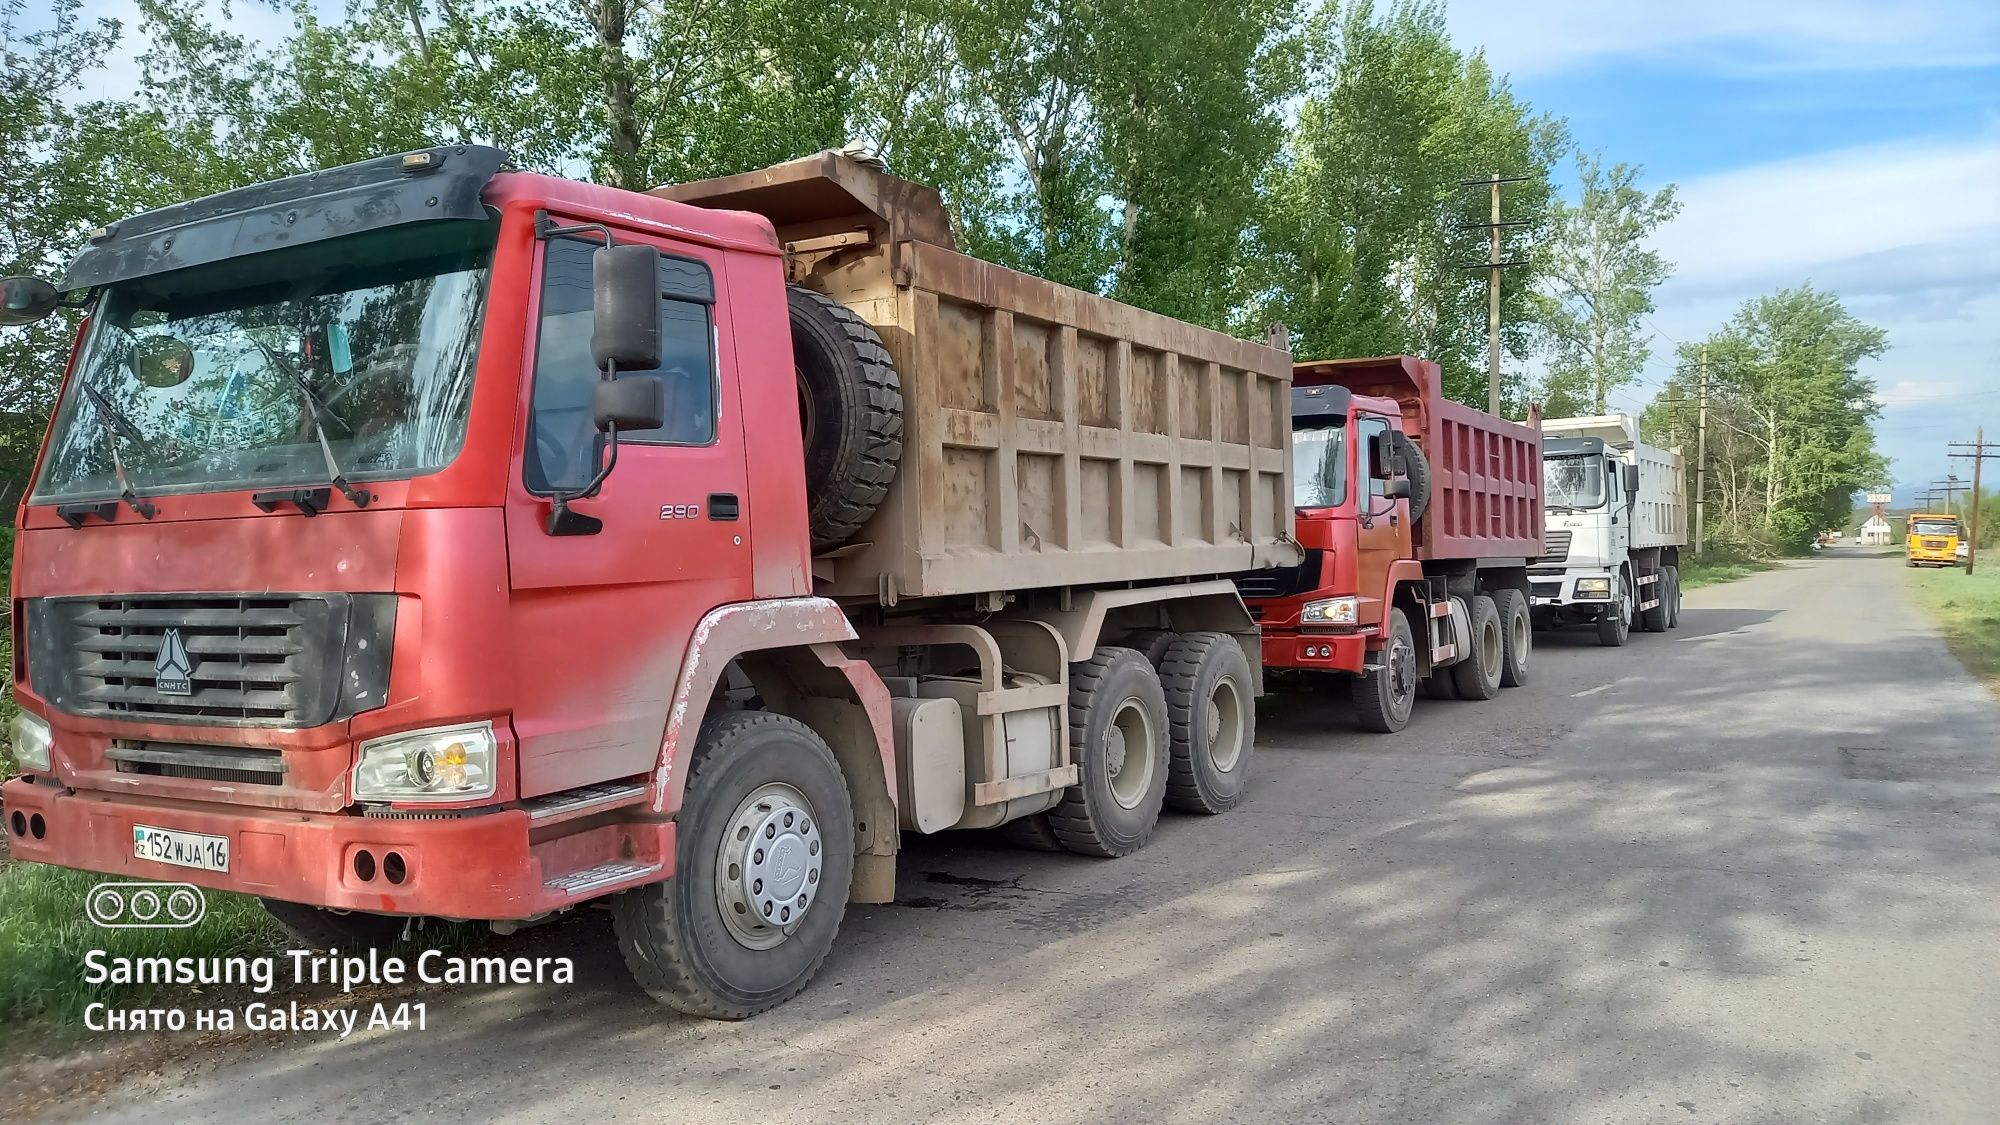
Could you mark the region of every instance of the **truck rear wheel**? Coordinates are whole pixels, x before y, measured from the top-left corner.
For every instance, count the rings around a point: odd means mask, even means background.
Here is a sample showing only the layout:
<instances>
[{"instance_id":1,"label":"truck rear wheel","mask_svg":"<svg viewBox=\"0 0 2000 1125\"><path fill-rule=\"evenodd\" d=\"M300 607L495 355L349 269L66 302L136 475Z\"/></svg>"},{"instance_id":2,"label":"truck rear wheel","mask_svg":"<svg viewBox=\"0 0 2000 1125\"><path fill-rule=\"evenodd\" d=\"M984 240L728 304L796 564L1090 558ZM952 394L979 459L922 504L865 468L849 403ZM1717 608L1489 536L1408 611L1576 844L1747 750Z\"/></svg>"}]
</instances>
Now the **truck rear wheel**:
<instances>
[{"instance_id":1,"label":"truck rear wheel","mask_svg":"<svg viewBox=\"0 0 2000 1125\"><path fill-rule=\"evenodd\" d=\"M716 714L704 721L678 819L674 877L613 897L614 929L629 970L646 992L683 1013L714 1019L743 1019L781 1003L803 990L827 957L843 917L854 865L851 800L835 757L815 732L792 718L764 712L740 711Z\"/></svg>"},{"instance_id":2,"label":"truck rear wheel","mask_svg":"<svg viewBox=\"0 0 2000 1125\"><path fill-rule=\"evenodd\" d=\"M815 551L839 546L861 528L881 504L896 474L902 452L904 420L899 374L876 332L853 311L812 290L791 285L788 300L804 447L811 541Z\"/></svg>"},{"instance_id":3,"label":"truck rear wheel","mask_svg":"<svg viewBox=\"0 0 2000 1125\"><path fill-rule=\"evenodd\" d=\"M1390 610L1387 618L1388 636L1383 649L1375 655L1375 665L1350 682L1357 720L1363 729L1379 733L1395 733L1407 727L1413 709L1418 679L1416 652L1407 613L1400 608Z\"/></svg>"},{"instance_id":4,"label":"truck rear wheel","mask_svg":"<svg viewBox=\"0 0 2000 1125\"><path fill-rule=\"evenodd\" d=\"M1062 800L1047 816L1055 834L1070 851L1101 857L1126 856L1149 841L1162 807L1168 779L1169 723L1166 699L1159 675L1141 653L1124 647L1099 647L1091 659L1070 665L1069 739L1081 775L1079 783L1066 789Z\"/></svg>"},{"instance_id":5,"label":"truck rear wheel","mask_svg":"<svg viewBox=\"0 0 2000 1125\"><path fill-rule=\"evenodd\" d=\"M1120 646L1138 651L1157 668L1180 635L1165 629L1149 628L1134 631L1125 635L1119 642Z\"/></svg>"},{"instance_id":6,"label":"truck rear wheel","mask_svg":"<svg viewBox=\"0 0 2000 1125\"><path fill-rule=\"evenodd\" d=\"M1505 642L1500 682L1503 687L1520 687L1527 682L1532 651L1533 624L1526 597L1518 589L1507 587L1495 591L1494 598L1499 614Z\"/></svg>"},{"instance_id":7,"label":"truck rear wheel","mask_svg":"<svg viewBox=\"0 0 2000 1125\"><path fill-rule=\"evenodd\" d=\"M1652 608L1639 610L1639 623L1644 631L1656 633L1667 631L1670 612L1668 604L1669 593L1665 571L1654 571L1654 581L1641 589L1645 592L1637 596L1638 600L1653 600L1657 603Z\"/></svg>"},{"instance_id":8,"label":"truck rear wheel","mask_svg":"<svg viewBox=\"0 0 2000 1125\"><path fill-rule=\"evenodd\" d=\"M1678 628L1680 623L1681 609L1681 592L1679 572L1677 566L1668 566L1666 572L1670 595L1668 629Z\"/></svg>"},{"instance_id":9,"label":"truck rear wheel","mask_svg":"<svg viewBox=\"0 0 2000 1125\"><path fill-rule=\"evenodd\" d=\"M1215 815L1235 807L1244 792L1254 741L1255 713L1249 663L1235 638L1225 633L1199 632L1182 635L1168 650L1160 666L1169 718L1170 754L1166 803L1179 811Z\"/></svg>"},{"instance_id":10,"label":"truck rear wheel","mask_svg":"<svg viewBox=\"0 0 2000 1125\"><path fill-rule=\"evenodd\" d=\"M385 948L404 938L413 922L422 921L408 917L335 910L271 899L261 899L266 911L285 928L314 950L323 951L331 949L350 951Z\"/></svg>"},{"instance_id":11,"label":"truck rear wheel","mask_svg":"<svg viewBox=\"0 0 2000 1125\"><path fill-rule=\"evenodd\" d=\"M1472 598L1470 609L1471 650L1449 668L1459 698L1469 700L1488 700L1494 698L1500 690L1506 643L1499 612L1493 598L1484 593Z\"/></svg>"}]
</instances>

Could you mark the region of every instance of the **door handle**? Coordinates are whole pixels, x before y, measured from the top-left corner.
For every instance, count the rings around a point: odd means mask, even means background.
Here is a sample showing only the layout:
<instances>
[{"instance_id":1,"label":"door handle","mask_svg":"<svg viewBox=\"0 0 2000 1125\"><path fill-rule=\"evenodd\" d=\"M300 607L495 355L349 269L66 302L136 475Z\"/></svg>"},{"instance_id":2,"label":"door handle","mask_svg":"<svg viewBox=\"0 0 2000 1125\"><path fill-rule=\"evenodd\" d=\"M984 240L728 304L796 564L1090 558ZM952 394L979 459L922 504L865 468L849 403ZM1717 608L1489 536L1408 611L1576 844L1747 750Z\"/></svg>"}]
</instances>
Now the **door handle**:
<instances>
[{"instance_id":1,"label":"door handle","mask_svg":"<svg viewBox=\"0 0 2000 1125\"><path fill-rule=\"evenodd\" d=\"M735 494L723 493L709 494L707 504L708 518L713 521L725 522L738 520L740 513L739 499Z\"/></svg>"}]
</instances>

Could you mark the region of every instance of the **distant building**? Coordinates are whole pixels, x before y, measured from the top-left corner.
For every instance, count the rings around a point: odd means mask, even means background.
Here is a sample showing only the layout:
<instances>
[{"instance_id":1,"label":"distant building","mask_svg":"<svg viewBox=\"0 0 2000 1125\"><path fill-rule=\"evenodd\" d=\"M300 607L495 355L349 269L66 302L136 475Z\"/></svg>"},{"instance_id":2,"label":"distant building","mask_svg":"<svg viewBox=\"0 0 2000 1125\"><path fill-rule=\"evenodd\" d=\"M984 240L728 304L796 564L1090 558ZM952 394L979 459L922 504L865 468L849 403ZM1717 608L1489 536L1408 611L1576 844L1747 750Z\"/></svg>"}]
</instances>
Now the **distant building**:
<instances>
[{"instance_id":1,"label":"distant building","mask_svg":"<svg viewBox=\"0 0 2000 1125\"><path fill-rule=\"evenodd\" d=\"M1862 525L1858 534L1858 542L1863 545L1886 545L1892 542L1891 528L1889 522L1883 515L1878 514L1873 516Z\"/></svg>"}]
</instances>

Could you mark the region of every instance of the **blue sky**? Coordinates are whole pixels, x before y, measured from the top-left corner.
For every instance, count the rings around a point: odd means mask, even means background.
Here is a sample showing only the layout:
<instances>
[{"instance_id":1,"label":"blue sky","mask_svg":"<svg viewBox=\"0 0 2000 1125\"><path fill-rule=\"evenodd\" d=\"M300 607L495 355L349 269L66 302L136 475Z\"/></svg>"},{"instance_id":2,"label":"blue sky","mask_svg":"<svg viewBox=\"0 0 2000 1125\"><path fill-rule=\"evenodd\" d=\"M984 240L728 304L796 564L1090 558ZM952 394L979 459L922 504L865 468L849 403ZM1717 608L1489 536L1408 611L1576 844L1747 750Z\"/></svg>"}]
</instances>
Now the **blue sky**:
<instances>
[{"instance_id":1,"label":"blue sky","mask_svg":"<svg viewBox=\"0 0 2000 1125\"><path fill-rule=\"evenodd\" d=\"M1706 336L1749 297L1808 280L1839 293L1854 314L1888 331L1891 350L1862 369L1880 386L1884 412L1876 430L1901 492L1949 472L1944 443L1971 440L1976 425L2000 436L2000 3L1926 0L1895 3L1678 0L1672 3L1569 0L1457 0L1448 11L1455 39L1481 48L1529 103L1568 119L1577 144L1644 167L1650 184L1678 183L1685 210L1657 239L1678 272L1656 297L1654 357L1642 388L1628 389L1615 403L1629 410L1644 404L1667 374L1674 342Z\"/></svg>"}]
</instances>

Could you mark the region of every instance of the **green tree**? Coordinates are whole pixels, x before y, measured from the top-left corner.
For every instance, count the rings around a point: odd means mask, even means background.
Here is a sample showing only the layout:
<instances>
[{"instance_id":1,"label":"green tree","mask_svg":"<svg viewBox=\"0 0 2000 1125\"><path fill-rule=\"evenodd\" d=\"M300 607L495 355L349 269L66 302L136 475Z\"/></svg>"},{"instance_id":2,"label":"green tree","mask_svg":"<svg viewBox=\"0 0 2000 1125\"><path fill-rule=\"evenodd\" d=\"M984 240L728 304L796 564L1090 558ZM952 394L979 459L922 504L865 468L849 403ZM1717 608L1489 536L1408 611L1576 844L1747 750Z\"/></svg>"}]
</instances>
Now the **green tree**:
<instances>
[{"instance_id":1,"label":"green tree","mask_svg":"<svg viewBox=\"0 0 2000 1125\"><path fill-rule=\"evenodd\" d=\"M1561 122L1530 111L1477 53L1466 55L1451 45L1440 9L1429 3L1399 2L1380 16L1368 0L1329 8L1309 21L1306 35L1313 69L1296 127L1268 179L1251 250L1243 259L1246 331L1276 320L1293 329L1295 350L1304 357L1416 352L1443 364L1448 392L1463 401L1485 402L1486 274L1460 267L1485 258L1486 193L1466 190L1462 182L1500 174L1529 177L1506 188L1506 218L1526 222L1503 232L1503 257L1522 258L1540 231L1552 196L1549 169L1568 144ZM1511 355L1527 354L1535 279L1527 269L1509 270L1502 291L1503 340Z\"/></svg>"},{"instance_id":2,"label":"green tree","mask_svg":"<svg viewBox=\"0 0 2000 1125\"><path fill-rule=\"evenodd\" d=\"M1716 528L1723 538L1763 539L1791 549L1802 525L1813 531L1843 523L1855 492L1883 479L1887 462L1875 449L1870 421L1880 413L1872 381L1857 374L1860 361L1881 355L1887 346L1886 333L1853 317L1834 294L1805 285L1748 301L1718 333L1680 349L1681 367L1692 372L1705 344L1710 364L1710 468ZM1689 375L1681 374L1667 393L1691 400Z\"/></svg>"},{"instance_id":3,"label":"green tree","mask_svg":"<svg viewBox=\"0 0 2000 1125\"><path fill-rule=\"evenodd\" d=\"M1621 162L1606 168L1601 153L1578 154L1579 200L1574 206L1558 199L1551 208L1548 236L1537 256L1541 264L1542 290L1530 296L1553 361L1539 391L1550 414L1607 413L1609 393L1636 380L1649 355L1641 318L1653 310L1652 291L1671 274L1671 265L1646 245L1650 235L1681 210L1672 184L1650 194L1636 185L1642 169Z\"/></svg>"}]
</instances>

